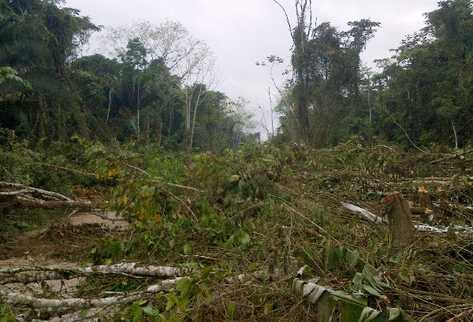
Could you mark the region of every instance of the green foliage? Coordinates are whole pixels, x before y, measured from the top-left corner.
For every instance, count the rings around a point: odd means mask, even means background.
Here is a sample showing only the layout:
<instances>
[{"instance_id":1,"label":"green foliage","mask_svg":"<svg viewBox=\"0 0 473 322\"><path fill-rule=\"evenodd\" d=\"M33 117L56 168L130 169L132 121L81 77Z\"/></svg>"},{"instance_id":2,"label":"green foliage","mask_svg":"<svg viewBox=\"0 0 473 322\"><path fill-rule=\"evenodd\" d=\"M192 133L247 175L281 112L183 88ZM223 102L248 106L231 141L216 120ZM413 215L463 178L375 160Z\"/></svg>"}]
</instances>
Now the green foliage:
<instances>
[{"instance_id":1,"label":"green foliage","mask_svg":"<svg viewBox=\"0 0 473 322\"><path fill-rule=\"evenodd\" d=\"M28 86L28 83L18 76L18 73L13 68L7 67L0 67L0 85L2 85L5 83L11 82L20 84L24 86Z\"/></svg>"},{"instance_id":2,"label":"green foliage","mask_svg":"<svg viewBox=\"0 0 473 322\"><path fill-rule=\"evenodd\" d=\"M16 317L8 306L4 304L0 304L0 322L14 322L16 321Z\"/></svg>"},{"instance_id":3,"label":"green foliage","mask_svg":"<svg viewBox=\"0 0 473 322\"><path fill-rule=\"evenodd\" d=\"M359 265L361 261L359 252L355 250L352 251L341 246L335 247L329 244L326 249L326 270L329 271L344 270L346 274L352 273Z\"/></svg>"},{"instance_id":4,"label":"green foliage","mask_svg":"<svg viewBox=\"0 0 473 322\"><path fill-rule=\"evenodd\" d=\"M87 18L81 15L79 10L62 6L60 2L36 0L23 2L1 0L0 5L0 17L2 24L0 31L0 111L2 115L0 127L15 130L19 136L35 143L44 139L49 143L56 141L67 141L73 134L108 142L118 140L124 142L135 140L147 144L152 143L175 151L185 144L185 97L188 90L184 85L182 75L178 76L171 72L177 62L168 60L170 56L178 53L162 52L163 58L153 51L140 38L130 37L116 58L110 59L98 54L78 58L78 51L88 40L91 33L101 30ZM196 117L195 138L193 146L198 149L217 151L237 147L246 135L243 131L247 119L238 101L233 102L225 94L207 89L203 84L196 84L204 86ZM179 48L179 55L188 55L194 48ZM168 28L182 28L177 24L169 23ZM165 43L179 41L183 39L167 39ZM185 59L179 56L177 63Z\"/></svg>"},{"instance_id":5,"label":"green foliage","mask_svg":"<svg viewBox=\"0 0 473 322\"><path fill-rule=\"evenodd\" d=\"M363 293L367 294L369 296L374 296L380 298L387 298L381 294L383 294L383 289L389 286L384 282L380 276L379 272L373 267L369 265L365 265L361 273L356 273L353 282L353 286L354 290Z\"/></svg>"},{"instance_id":6,"label":"green foliage","mask_svg":"<svg viewBox=\"0 0 473 322\"><path fill-rule=\"evenodd\" d=\"M427 14L427 25L419 32L406 38L398 49L394 60L386 61L383 67L383 72L375 76L378 97L376 114L378 132L393 140L411 145L403 131L396 123L401 124L413 141L429 146L433 142L455 147L455 131L458 138L459 147L466 145L472 134L470 126L473 102L471 93L472 85L470 74L473 49L471 38L473 31L473 16L471 2L462 0L454 1L440 1L438 9Z\"/></svg>"},{"instance_id":7,"label":"green foliage","mask_svg":"<svg viewBox=\"0 0 473 322\"><path fill-rule=\"evenodd\" d=\"M392 58L377 60L380 73L373 73L369 68L362 66L360 55L381 24L365 19L349 23L350 30L339 31L327 22L314 26L312 35L307 35L303 52L297 52L298 45L294 47L292 66L295 75L303 75L286 84L288 88L277 109L282 113L279 141L294 141L294 134L307 125L311 138L305 142L317 147L336 145L352 135L358 135L371 140L380 137L413 148L417 146L429 146L436 143L460 148L471 143L472 132L470 124L473 117L472 73L473 51L473 8L470 0L450 0L439 2L438 9L426 14L426 26L416 33L406 37ZM315 107L306 111L307 124L301 123L300 104ZM308 23L301 18L300 24Z\"/></svg>"},{"instance_id":8,"label":"green foliage","mask_svg":"<svg viewBox=\"0 0 473 322\"><path fill-rule=\"evenodd\" d=\"M93 248L90 253L91 258L95 264L101 264L110 265L115 261L121 258L125 253L125 247L122 241L115 240L111 239L107 239L101 242L100 246Z\"/></svg>"}]
</instances>

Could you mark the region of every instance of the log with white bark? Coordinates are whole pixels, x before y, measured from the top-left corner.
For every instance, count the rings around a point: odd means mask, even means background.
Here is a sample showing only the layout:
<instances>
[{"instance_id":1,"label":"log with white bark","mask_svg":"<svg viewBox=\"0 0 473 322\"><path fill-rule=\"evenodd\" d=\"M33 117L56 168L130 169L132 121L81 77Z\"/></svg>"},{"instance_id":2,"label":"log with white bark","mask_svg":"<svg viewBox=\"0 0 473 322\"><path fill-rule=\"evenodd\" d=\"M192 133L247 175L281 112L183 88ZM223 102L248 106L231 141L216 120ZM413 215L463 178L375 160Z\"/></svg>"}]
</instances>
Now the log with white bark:
<instances>
[{"instance_id":1,"label":"log with white bark","mask_svg":"<svg viewBox=\"0 0 473 322\"><path fill-rule=\"evenodd\" d=\"M109 306L111 307L94 308L86 310L82 310L75 312L51 318L50 318L48 322L82 322L86 321L91 322L97 322L106 320L105 318L109 318L120 311L120 306ZM37 320L37 321L33 320L32 322L44 322Z\"/></svg>"},{"instance_id":2,"label":"log with white bark","mask_svg":"<svg viewBox=\"0 0 473 322\"><path fill-rule=\"evenodd\" d=\"M456 225L448 227L446 226L434 226L426 224L415 224L414 227L416 231L421 232L427 232L441 234L445 234L449 232L452 232L459 235L464 234L473 234L473 227L468 226ZM372 223L380 225L383 224L388 224L388 221L381 217L376 215L369 211L363 208L354 205L350 203L342 203L343 208L352 214L355 215Z\"/></svg>"},{"instance_id":3,"label":"log with white bark","mask_svg":"<svg viewBox=\"0 0 473 322\"><path fill-rule=\"evenodd\" d=\"M43 200L27 196L16 196L16 204L22 207L27 208L52 209L57 209L72 208L84 210L90 210L96 207L89 201L69 201Z\"/></svg>"},{"instance_id":4,"label":"log with white bark","mask_svg":"<svg viewBox=\"0 0 473 322\"><path fill-rule=\"evenodd\" d=\"M119 263L121 264L95 266L79 269L79 272L87 274L87 273L110 274L125 274L137 276L157 277L162 278L170 278L183 276L191 272L187 269L173 267L163 266L140 266L136 263Z\"/></svg>"},{"instance_id":5,"label":"log with white bark","mask_svg":"<svg viewBox=\"0 0 473 322\"><path fill-rule=\"evenodd\" d=\"M67 267L63 266L59 267L50 266L42 267L26 267L6 268L0 269L0 285L15 283L29 283L49 280L70 279L79 276L99 274L108 275L125 275L131 277L175 278L184 276L192 272L188 269L164 266L142 266L136 263L119 263L121 264L93 266L83 268L77 267Z\"/></svg>"},{"instance_id":6,"label":"log with white bark","mask_svg":"<svg viewBox=\"0 0 473 322\"><path fill-rule=\"evenodd\" d=\"M62 272L50 271L22 271L24 272L8 273L4 273L0 272L0 285L4 285L8 284L19 283L27 284L37 282L53 280L59 280L66 279L66 275Z\"/></svg>"},{"instance_id":7,"label":"log with white bark","mask_svg":"<svg viewBox=\"0 0 473 322\"><path fill-rule=\"evenodd\" d=\"M58 299L54 299L38 298L18 293L10 292L4 290L0 288L0 299L6 304L17 307L20 306L31 308L40 311L46 311L51 312L72 310L79 309L95 308L127 304L146 298L151 295L173 289L181 278L175 278L177 279L166 280L154 285L148 287L145 291L135 292L126 295L102 298L90 299L80 298Z\"/></svg>"},{"instance_id":8,"label":"log with white bark","mask_svg":"<svg viewBox=\"0 0 473 322\"><path fill-rule=\"evenodd\" d=\"M0 181L0 189L4 190L5 189L15 189L15 191L22 191L30 193L35 193L53 200L73 201L72 199L62 194L45 190L37 188L30 187L22 184ZM5 192L8 193L8 190ZM1 192L0 195L2 195Z\"/></svg>"},{"instance_id":9,"label":"log with white bark","mask_svg":"<svg viewBox=\"0 0 473 322\"><path fill-rule=\"evenodd\" d=\"M27 208L54 209L70 208L88 210L96 208L90 201L78 200L74 200L62 194L28 186L22 184L0 181L0 208L20 207Z\"/></svg>"},{"instance_id":10,"label":"log with white bark","mask_svg":"<svg viewBox=\"0 0 473 322\"><path fill-rule=\"evenodd\" d=\"M381 224L388 223L386 219L376 215L369 211L365 209L355 205L348 203L342 202L342 206L351 213L359 216L373 223L377 224Z\"/></svg>"}]
</instances>

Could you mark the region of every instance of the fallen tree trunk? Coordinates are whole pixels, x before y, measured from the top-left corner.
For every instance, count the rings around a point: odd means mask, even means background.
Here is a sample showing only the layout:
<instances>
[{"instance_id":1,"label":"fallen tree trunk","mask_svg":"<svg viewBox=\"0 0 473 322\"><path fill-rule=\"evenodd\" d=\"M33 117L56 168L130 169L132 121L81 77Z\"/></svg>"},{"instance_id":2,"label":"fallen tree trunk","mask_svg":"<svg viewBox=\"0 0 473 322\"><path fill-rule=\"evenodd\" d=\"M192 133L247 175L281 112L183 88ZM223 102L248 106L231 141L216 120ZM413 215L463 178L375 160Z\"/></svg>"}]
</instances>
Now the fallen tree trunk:
<instances>
[{"instance_id":1,"label":"fallen tree trunk","mask_svg":"<svg viewBox=\"0 0 473 322\"><path fill-rule=\"evenodd\" d=\"M127 274L137 276L157 277L162 278L167 278L180 277L190 273L190 270L180 268L164 266L140 266L136 263L120 263L122 264L110 265L94 266L78 270L82 273L89 273L112 274Z\"/></svg>"},{"instance_id":2,"label":"fallen tree trunk","mask_svg":"<svg viewBox=\"0 0 473 322\"><path fill-rule=\"evenodd\" d=\"M369 211L365 209L349 203L342 202L342 206L351 213L359 216L371 222L376 224L380 224L387 223L387 220L384 218L376 215Z\"/></svg>"},{"instance_id":3,"label":"fallen tree trunk","mask_svg":"<svg viewBox=\"0 0 473 322\"><path fill-rule=\"evenodd\" d=\"M96 207L89 201L49 201L41 200L36 198L28 197L16 196L16 204L22 207L27 208L50 209L54 209L73 208L83 210L90 210Z\"/></svg>"},{"instance_id":4,"label":"fallen tree trunk","mask_svg":"<svg viewBox=\"0 0 473 322\"><path fill-rule=\"evenodd\" d=\"M170 280L165 280L158 284L150 286L144 291L131 293L127 295L94 299L77 298L63 299L52 299L38 298L18 293L11 292L10 293L0 289L0 297L4 303L14 306L21 306L31 308L40 311L46 311L50 312L59 311L65 311L69 310L94 308L128 304L147 297L150 295L173 289L181 278L177 278Z\"/></svg>"},{"instance_id":5,"label":"fallen tree trunk","mask_svg":"<svg viewBox=\"0 0 473 322\"><path fill-rule=\"evenodd\" d=\"M0 285L15 283L29 283L50 280L70 279L78 276L99 274L106 275L124 275L132 277L174 278L184 276L192 272L188 269L164 266L140 266L136 263L119 263L121 264L110 265L92 266L83 268L73 267L31 267L9 268L0 269Z\"/></svg>"},{"instance_id":6,"label":"fallen tree trunk","mask_svg":"<svg viewBox=\"0 0 473 322\"><path fill-rule=\"evenodd\" d=\"M466 155L473 153L473 148L462 153L451 155L448 156L431 162L432 165L436 164L441 163L455 159L457 159L464 160Z\"/></svg>"},{"instance_id":7,"label":"fallen tree trunk","mask_svg":"<svg viewBox=\"0 0 473 322\"><path fill-rule=\"evenodd\" d=\"M426 224L414 224L415 230L419 232L428 232L441 234L445 234L449 232L453 232L456 234L473 234L473 227L457 225L448 227L444 226L434 226ZM381 217L374 214L367 210L349 203L341 203L344 209L345 209L352 214L357 216L374 224L380 225L389 223L385 219Z\"/></svg>"},{"instance_id":8,"label":"fallen tree trunk","mask_svg":"<svg viewBox=\"0 0 473 322\"><path fill-rule=\"evenodd\" d=\"M0 181L0 189L12 189L21 190L30 193L35 193L53 200L58 200L71 201L73 200L66 196L59 193L49 191L37 188L30 187L22 184ZM1 191L0 195L2 195Z\"/></svg>"},{"instance_id":9,"label":"fallen tree trunk","mask_svg":"<svg viewBox=\"0 0 473 322\"><path fill-rule=\"evenodd\" d=\"M59 193L49 191L42 189L26 186L22 184L13 183L0 181L0 208L9 208L16 207L46 209L54 209L71 208L85 210L90 210L95 208L95 205L91 201L75 200Z\"/></svg>"}]
</instances>

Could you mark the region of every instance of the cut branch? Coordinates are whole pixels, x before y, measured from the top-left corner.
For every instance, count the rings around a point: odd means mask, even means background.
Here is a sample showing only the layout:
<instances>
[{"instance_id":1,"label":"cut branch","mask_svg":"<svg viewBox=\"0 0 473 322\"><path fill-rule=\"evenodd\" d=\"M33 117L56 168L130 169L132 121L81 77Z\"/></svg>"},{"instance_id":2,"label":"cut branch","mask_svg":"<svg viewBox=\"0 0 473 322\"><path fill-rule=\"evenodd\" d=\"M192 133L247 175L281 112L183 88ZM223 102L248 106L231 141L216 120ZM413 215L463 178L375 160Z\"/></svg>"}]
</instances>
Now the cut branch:
<instances>
[{"instance_id":1,"label":"cut branch","mask_svg":"<svg viewBox=\"0 0 473 322\"><path fill-rule=\"evenodd\" d=\"M27 186L20 184L0 181L0 208L21 207L28 208L51 209L71 208L88 210L96 208L90 201L74 200L62 194L41 189Z\"/></svg>"},{"instance_id":2,"label":"cut branch","mask_svg":"<svg viewBox=\"0 0 473 322\"><path fill-rule=\"evenodd\" d=\"M18 205L27 208L53 209L74 208L78 209L87 210L93 209L96 207L89 201L47 201L35 198L29 197L17 196L16 199Z\"/></svg>"},{"instance_id":3,"label":"cut branch","mask_svg":"<svg viewBox=\"0 0 473 322\"><path fill-rule=\"evenodd\" d=\"M460 153L446 157L436 160L431 162L431 164L436 164L441 163L455 159L461 159L465 157L467 155L473 153L473 149L469 150L468 150L462 153Z\"/></svg>"},{"instance_id":4,"label":"cut branch","mask_svg":"<svg viewBox=\"0 0 473 322\"><path fill-rule=\"evenodd\" d=\"M72 201L72 199L66 196L59 193L49 191L37 188L26 186L22 184L13 183L0 181L0 189L15 189L26 190L30 193L36 193L42 196L49 197L50 199L57 200Z\"/></svg>"},{"instance_id":5,"label":"cut branch","mask_svg":"<svg viewBox=\"0 0 473 322\"><path fill-rule=\"evenodd\" d=\"M445 234L449 232L453 232L456 234L473 234L473 227L456 225L448 227L444 226L434 226L426 224L415 224L414 227L417 232L428 232L441 234ZM342 206L351 213L358 216L363 219L375 224L379 225L389 223L386 220L374 214L367 210L351 204L349 203L342 203ZM470 207L465 207L465 209L470 209Z\"/></svg>"}]
</instances>

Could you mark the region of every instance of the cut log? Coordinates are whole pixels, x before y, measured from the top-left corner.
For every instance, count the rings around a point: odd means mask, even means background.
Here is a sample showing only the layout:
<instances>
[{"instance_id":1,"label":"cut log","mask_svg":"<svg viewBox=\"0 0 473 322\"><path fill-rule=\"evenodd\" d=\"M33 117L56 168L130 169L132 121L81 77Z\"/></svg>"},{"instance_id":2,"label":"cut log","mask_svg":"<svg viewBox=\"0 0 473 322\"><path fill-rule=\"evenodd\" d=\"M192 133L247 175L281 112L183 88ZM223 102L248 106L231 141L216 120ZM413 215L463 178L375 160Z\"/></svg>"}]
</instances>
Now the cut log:
<instances>
[{"instance_id":1,"label":"cut log","mask_svg":"<svg viewBox=\"0 0 473 322\"><path fill-rule=\"evenodd\" d=\"M450 227L442 226L434 226L426 224L417 224L413 226L417 232L428 232L432 233L445 234L449 232L453 232L456 234L473 234L473 227L467 226L455 225ZM345 209L347 209L351 214L357 215L361 218L369 221L375 224L387 224L388 222L381 217L374 214L367 210L351 204L347 203L342 203ZM422 210L418 209L420 211L427 214L426 209ZM463 208L473 210L473 207L465 207ZM383 220L379 220L379 218Z\"/></svg>"},{"instance_id":2,"label":"cut log","mask_svg":"<svg viewBox=\"0 0 473 322\"><path fill-rule=\"evenodd\" d=\"M49 197L49 199L56 200L72 201L72 199L66 196L59 193L49 191L37 188L26 186L22 184L0 181L0 188L5 189L25 190L30 193L36 193L40 195Z\"/></svg>"},{"instance_id":3,"label":"cut log","mask_svg":"<svg viewBox=\"0 0 473 322\"><path fill-rule=\"evenodd\" d=\"M383 199L386 206L391 236L392 247L394 251L400 251L410 246L414 239L414 226L411 218L412 216L409 204L406 200L403 199L400 193L395 193Z\"/></svg>"},{"instance_id":4,"label":"cut log","mask_svg":"<svg viewBox=\"0 0 473 322\"><path fill-rule=\"evenodd\" d=\"M371 212L365 209L349 203L342 202L342 206L351 213L359 216L371 222L376 224L380 224L387 223L387 221L383 218L374 214Z\"/></svg>"},{"instance_id":5,"label":"cut log","mask_svg":"<svg viewBox=\"0 0 473 322\"><path fill-rule=\"evenodd\" d=\"M181 268L162 266L140 266L136 263L120 263L122 264L110 265L94 266L86 268L80 269L79 272L87 274L87 273L104 274L125 274L137 276L142 276L164 278L169 278L180 277L190 273L190 270Z\"/></svg>"},{"instance_id":6,"label":"cut log","mask_svg":"<svg viewBox=\"0 0 473 322\"><path fill-rule=\"evenodd\" d=\"M19 207L26 208L51 209L74 208L72 209L90 210L96 208L90 201L74 200L62 194L41 189L27 186L20 184L0 181L0 209L5 208Z\"/></svg>"},{"instance_id":7,"label":"cut log","mask_svg":"<svg viewBox=\"0 0 473 322\"><path fill-rule=\"evenodd\" d=\"M58 209L71 208L85 210L90 210L96 207L89 201L47 201L31 197L17 196L16 201L17 205L26 208L49 209Z\"/></svg>"},{"instance_id":8,"label":"cut log","mask_svg":"<svg viewBox=\"0 0 473 322\"><path fill-rule=\"evenodd\" d=\"M150 286L144 291L131 293L127 295L94 299L77 298L63 299L52 299L38 298L17 293L10 293L4 290L0 289L0 299L6 304L14 306L21 306L36 309L34 310L52 312L93 308L113 306L126 304L134 302L138 300L146 298L150 295L173 289L181 278L176 278L178 279L165 280L158 284Z\"/></svg>"},{"instance_id":9,"label":"cut log","mask_svg":"<svg viewBox=\"0 0 473 322\"><path fill-rule=\"evenodd\" d=\"M437 160L432 161L431 164L436 164L441 163L455 159L457 159L464 160L466 155L473 153L473 148L462 153L451 155L448 156Z\"/></svg>"},{"instance_id":10,"label":"cut log","mask_svg":"<svg viewBox=\"0 0 473 322\"><path fill-rule=\"evenodd\" d=\"M119 263L121 264L110 265L92 266L83 268L75 267L56 267L52 266L46 267L26 267L8 268L0 269L0 285L15 283L29 283L50 280L69 279L78 276L98 274L109 275L126 275L130 277L142 277L169 278L182 277L192 272L188 269L164 266L141 266L136 263Z\"/></svg>"}]
</instances>

